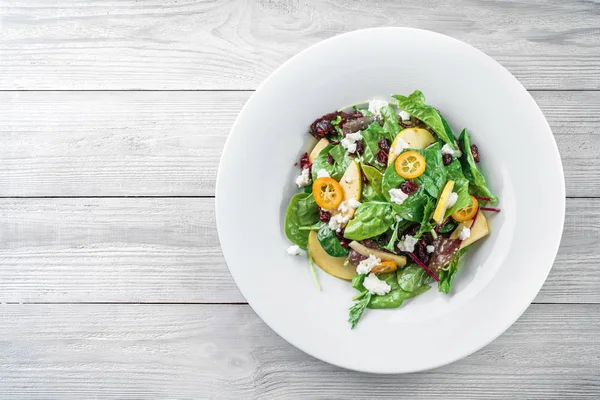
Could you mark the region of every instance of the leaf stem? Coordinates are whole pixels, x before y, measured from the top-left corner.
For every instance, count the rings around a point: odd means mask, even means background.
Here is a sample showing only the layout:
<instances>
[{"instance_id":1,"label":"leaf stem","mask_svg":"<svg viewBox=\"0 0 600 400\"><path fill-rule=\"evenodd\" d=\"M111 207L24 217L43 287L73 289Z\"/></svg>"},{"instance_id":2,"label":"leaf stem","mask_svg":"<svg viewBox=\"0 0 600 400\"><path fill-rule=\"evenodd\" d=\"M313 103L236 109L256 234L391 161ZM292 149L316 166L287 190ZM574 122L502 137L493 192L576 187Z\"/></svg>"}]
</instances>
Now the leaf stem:
<instances>
[{"instance_id":1,"label":"leaf stem","mask_svg":"<svg viewBox=\"0 0 600 400\"><path fill-rule=\"evenodd\" d=\"M319 282L315 267L314 266L312 255L311 255L309 251L308 254L309 266L313 280L318 291L321 291L321 287Z\"/></svg>"}]
</instances>

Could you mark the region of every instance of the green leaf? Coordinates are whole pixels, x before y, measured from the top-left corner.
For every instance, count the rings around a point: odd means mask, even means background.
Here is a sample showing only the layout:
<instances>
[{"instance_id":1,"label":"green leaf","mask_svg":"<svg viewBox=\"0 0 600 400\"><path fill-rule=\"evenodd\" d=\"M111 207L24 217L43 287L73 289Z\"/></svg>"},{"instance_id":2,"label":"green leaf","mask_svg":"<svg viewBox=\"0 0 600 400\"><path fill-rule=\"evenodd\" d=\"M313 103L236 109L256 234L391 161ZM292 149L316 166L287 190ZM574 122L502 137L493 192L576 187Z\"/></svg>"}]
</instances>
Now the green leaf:
<instances>
[{"instance_id":1,"label":"green leaf","mask_svg":"<svg viewBox=\"0 0 600 400\"><path fill-rule=\"evenodd\" d=\"M457 149L455 142L454 137L448 134L445 127L441 116L437 110L433 107L425 104L425 98L421 91L417 90L408 96L398 95L393 95L397 102L399 108L407 112L424 123L431 128L440 139L449 144L452 148Z\"/></svg>"},{"instance_id":2,"label":"green leaf","mask_svg":"<svg viewBox=\"0 0 600 400\"><path fill-rule=\"evenodd\" d=\"M351 284L353 288L361 292L363 292L365 289L363 285L364 280L366 276L366 275L357 273L353 276Z\"/></svg>"},{"instance_id":3,"label":"green leaf","mask_svg":"<svg viewBox=\"0 0 600 400\"><path fill-rule=\"evenodd\" d=\"M446 268L442 270L438 273L438 277L440 280L438 284L438 290L443 293L447 294L451 291L454 278L458 271L459 263L460 259L467 251L470 246L467 246L459 251Z\"/></svg>"},{"instance_id":4,"label":"green leaf","mask_svg":"<svg viewBox=\"0 0 600 400\"><path fill-rule=\"evenodd\" d=\"M401 204L390 203L394 212L401 217L406 220L419 223L423 220L425 208L429 200L429 198L422 186L420 185L418 189L413 193Z\"/></svg>"},{"instance_id":5,"label":"green leaf","mask_svg":"<svg viewBox=\"0 0 600 400\"><path fill-rule=\"evenodd\" d=\"M393 107L385 106L381 108L380 113L383 118L384 123L382 128L385 136L391 143L397 135L401 130L398 120L397 114Z\"/></svg>"},{"instance_id":6,"label":"green leaf","mask_svg":"<svg viewBox=\"0 0 600 400\"><path fill-rule=\"evenodd\" d=\"M412 292L421 286L427 284L431 278L422 268L416 265L412 264L407 266L403 269L398 271L397 276L397 280L400 288L405 291Z\"/></svg>"},{"instance_id":7,"label":"green leaf","mask_svg":"<svg viewBox=\"0 0 600 400\"><path fill-rule=\"evenodd\" d=\"M348 224L345 229L344 236L349 239L354 240L362 240L379 235L387 231L392 224L394 220L390 205L386 203L376 202L364 203L357 208L354 218Z\"/></svg>"},{"instance_id":8,"label":"green leaf","mask_svg":"<svg viewBox=\"0 0 600 400\"><path fill-rule=\"evenodd\" d=\"M384 167L377 163L376 159L376 155L379 151L378 142L385 136L383 128L376 122L371 123L365 130L361 132L362 137L365 144L365 150L362 155L363 161L369 164L373 165L382 170Z\"/></svg>"},{"instance_id":9,"label":"green leaf","mask_svg":"<svg viewBox=\"0 0 600 400\"><path fill-rule=\"evenodd\" d=\"M456 182L461 180L466 179L466 178L463 172L461 164L459 160L455 158L449 165L445 167L446 172L448 181L449 180L453 180Z\"/></svg>"},{"instance_id":10,"label":"green leaf","mask_svg":"<svg viewBox=\"0 0 600 400\"><path fill-rule=\"evenodd\" d=\"M390 201L389 190L399 188L400 184L406 180L403 178L396 172L394 164L393 163L387 167L383 175L382 184L382 193L386 200Z\"/></svg>"},{"instance_id":11,"label":"green leaf","mask_svg":"<svg viewBox=\"0 0 600 400\"><path fill-rule=\"evenodd\" d=\"M330 228L327 224L323 224L319 230L317 236L319 242L323 248L330 256L335 257L344 257L349 254L349 250L341 246L340 241L337 237L335 231Z\"/></svg>"},{"instance_id":12,"label":"green leaf","mask_svg":"<svg viewBox=\"0 0 600 400\"><path fill-rule=\"evenodd\" d=\"M317 179L318 172L322 169L326 170L332 178L339 181L352 161L352 159L340 143L337 145L328 145L322 150L314 161L312 167L312 177L313 181ZM334 160L334 164L327 163L327 158L330 153Z\"/></svg>"},{"instance_id":13,"label":"green leaf","mask_svg":"<svg viewBox=\"0 0 600 400\"><path fill-rule=\"evenodd\" d=\"M382 247L385 249L391 252L396 253L396 251L395 246L399 239L398 234L399 226L404 223L403 219L395 222L392 226L391 231L392 229L392 234L386 246Z\"/></svg>"},{"instance_id":14,"label":"green leaf","mask_svg":"<svg viewBox=\"0 0 600 400\"><path fill-rule=\"evenodd\" d=\"M366 184L363 183L362 188L362 202L371 201L384 201L385 197L383 196L381 186L383 177L381 173L375 168L361 163L361 169L364 174L369 182Z\"/></svg>"},{"instance_id":15,"label":"green leaf","mask_svg":"<svg viewBox=\"0 0 600 400\"><path fill-rule=\"evenodd\" d=\"M307 244L309 231L298 229L302 227L310 226L319 221L319 208L314 200L312 193L298 193L292 197L288 206L286 213L284 225L286 235L290 241L304 249L307 249Z\"/></svg>"},{"instance_id":16,"label":"green leaf","mask_svg":"<svg viewBox=\"0 0 600 400\"><path fill-rule=\"evenodd\" d=\"M498 201L498 198L493 194L491 192L488 187L485 179L483 175L479 170L475 162L470 148L471 144L470 136L466 128L464 129L459 138L463 148L464 154L460 159L464 174L470 182L475 188L474 193L481 196L491 198L491 203L495 205Z\"/></svg>"},{"instance_id":17,"label":"green leaf","mask_svg":"<svg viewBox=\"0 0 600 400\"><path fill-rule=\"evenodd\" d=\"M428 198L425 206L423 210L423 217L421 221L419 229L415 236L420 237L423 233L431 231L434 227L435 224L431 222L432 215L434 211L435 205L433 200Z\"/></svg>"},{"instance_id":18,"label":"green leaf","mask_svg":"<svg viewBox=\"0 0 600 400\"><path fill-rule=\"evenodd\" d=\"M417 178L418 182L423 185L428 194L437 199L447 180L447 173L444 167L440 144L441 143L437 142L422 150L415 150L423 156L426 162L426 168L423 174Z\"/></svg>"},{"instance_id":19,"label":"green leaf","mask_svg":"<svg viewBox=\"0 0 600 400\"><path fill-rule=\"evenodd\" d=\"M455 230L458 225L458 223L452 219L450 219L447 223L442 226L438 231L438 233L442 233L442 234L451 232Z\"/></svg>"},{"instance_id":20,"label":"green leaf","mask_svg":"<svg viewBox=\"0 0 600 400\"><path fill-rule=\"evenodd\" d=\"M452 130L450 126L443 116L438 111L438 115L439 114L445 131L448 137L454 144L456 143L456 139Z\"/></svg>"},{"instance_id":21,"label":"green leaf","mask_svg":"<svg viewBox=\"0 0 600 400\"><path fill-rule=\"evenodd\" d=\"M457 200L455 204L446 211L445 217L451 215L460 209L472 204L472 201L469 194L469 181L466 179L461 179L456 181L455 182L453 192L457 193Z\"/></svg>"},{"instance_id":22,"label":"green leaf","mask_svg":"<svg viewBox=\"0 0 600 400\"><path fill-rule=\"evenodd\" d=\"M368 291L365 295L356 302L354 304L349 311L349 318L348 320L351 324L351 329L354 329L362 316L364 312L371 300L372 295Z\"/></svg>"}]
</instances>

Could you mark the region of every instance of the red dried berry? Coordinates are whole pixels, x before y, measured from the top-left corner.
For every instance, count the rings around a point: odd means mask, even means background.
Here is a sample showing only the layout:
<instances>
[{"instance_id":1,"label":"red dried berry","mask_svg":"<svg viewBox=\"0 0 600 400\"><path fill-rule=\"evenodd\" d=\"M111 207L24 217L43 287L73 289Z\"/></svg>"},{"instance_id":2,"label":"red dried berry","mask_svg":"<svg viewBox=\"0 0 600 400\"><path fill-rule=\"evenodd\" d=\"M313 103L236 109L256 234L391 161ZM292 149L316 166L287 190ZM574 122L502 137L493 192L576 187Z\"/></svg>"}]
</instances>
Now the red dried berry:
<instances>
[{"instance_id":1,"label":"red dried berry","mask_svg":"<svg viewBox=\"0 0 600 400\"><path fill-rule=\"evenodd\" d=\"M361 168L361 175L363 184L368 184L369 182L368 178L367 177L362 170Z\"/></svg>"},{"instance_id":2,"label":"red dried berry","mask_svg":"<svg viewBox=\"0 0 600 400\"><path fill-rule=\"evenodd\" d=\"M308 168L311 166L311 162L310 162L308 153L305 152L301 158L300 161L300 168L303 169Z\"/></svg>"},{"instance_id":3,"label":"red dried berry","mask_svg":"<svg viewBox=\"0 0 600 400\"><path fill-rule=\"evenodd\" d=\"M470 147L473 157L475 162L478 163L480 162L479 152L478 151L478 147L474 144L473 143Z\"/></svg>"},{"instance_id":4,"label":"red dried berry","mask_svg":"<svg viewBox=\"0 0 600 400\"><path fill-rule=\"evenodd\" d=\"M378 141L378 146L381 150L388 151L389 153L390 147L389 141L385 138L381 138L379 142Z\"/></svg>"},{"instance_id":5,"label":"red dried berry","mask_svg":"<svg viewBox=\"0 0 600 400\"><path fill-rule=\"evenodd\" d=\"M386 165L388 160L388 152L384 150L380 150L377 154L376 156L376 160L379 164Z\"/></svg>"},{"instance_id":6,"label":"red dried berry","mask_svg":"<svg viewBox=\"0 0 600 400\"><path fill-rule=\"evenodd\" d=\"M348 239L344 238L344 232L343 228L340 232L336 232L336 235L339 240L342 247L347 248L349 245Z\"/></svg>"},{"instance_id":7,"label":"red dried berry","mask_svg":"<svg viewBox=\"0 0 600 400\"><path fill-rule=\"evenodd\" d=\"M335 160L331 154L328 154L327 157L327 163L332 164L334 164Z\"/></svg>"},{"instance_id":8,"label":"red dried berry","mask_svg":"<svg viewBox=\"0 0 600 400\"><path fill-rule=\"evenodd\" d=\"M330 212L326 211L322 209L319 209L319 217L321 221L326 223L330 221L331 216Z\"/></svg>"},{"instance_id":9,"label":"red dried berry","mask_svg":"<svg viewBox=\"0 0 600 400\"><path fill-rule=\"evenodd\" d=\"M450 154L443 154L442 160L443 158L443 163L446 167L447 166L452 162L453 158Z\"/></svg>"},{"instance_id":10,"label":"red dried berry","mask_svg":"<svg viewBox=\"0 0 600 400\"><path fill-rule=\"evenodd\" d=\"M412 181L412 180L408 180L403 182L400 186L400 188L405 194L409 195L415 192L418 188L418 183Z\"/></svg>"},{"instance_id":11,"label":"red dried berry","mask_svg":"<svg viewBox=\"0 0 600 400\"><path fill-rule=\"evenodd\" d=\"M364 141L361 140L356 142L356 153L361 154L363 154L365 149L365 146Z\"/></svg>"}]
</instances>

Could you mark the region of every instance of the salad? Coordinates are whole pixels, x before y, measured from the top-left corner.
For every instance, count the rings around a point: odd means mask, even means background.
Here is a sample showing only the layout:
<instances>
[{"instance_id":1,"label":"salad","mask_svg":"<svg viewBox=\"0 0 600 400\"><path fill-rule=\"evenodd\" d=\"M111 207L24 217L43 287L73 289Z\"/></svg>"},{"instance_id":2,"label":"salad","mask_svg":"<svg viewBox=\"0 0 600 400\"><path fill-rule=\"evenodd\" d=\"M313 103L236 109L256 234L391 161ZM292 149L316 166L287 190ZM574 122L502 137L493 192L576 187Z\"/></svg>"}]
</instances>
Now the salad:
<instances>
[{"instance_id":1,"label":"salad","mask_svg":"<svg viewBox=\"0 0 600 400\"><path fill-rule=\"evenodd\" d=\"M287 208L284 225L286 236L294 244L287 249L290 255L306 254L316 285L320 290L314 264L330 275L348 281L357 292L349 311L349 321L353 329L367 309L387 309L400 307L405 301L428 291L436 283L439 292L450 293L454 279L459 270L459 261L473 243L490 234L485 212L501 211L488 205L498 203L498 198L491 192L479 167L480 157L478 149L465 128L456 139L450 126L437 109L425 103L425 96L418 90L408 96L392 95L394 102L375 100L322 116L310 125L309 133L318 140L310 152L304 153L299 162L301 172L295 181L301 191L292 197Z\"/></svg>"}]
</instances>

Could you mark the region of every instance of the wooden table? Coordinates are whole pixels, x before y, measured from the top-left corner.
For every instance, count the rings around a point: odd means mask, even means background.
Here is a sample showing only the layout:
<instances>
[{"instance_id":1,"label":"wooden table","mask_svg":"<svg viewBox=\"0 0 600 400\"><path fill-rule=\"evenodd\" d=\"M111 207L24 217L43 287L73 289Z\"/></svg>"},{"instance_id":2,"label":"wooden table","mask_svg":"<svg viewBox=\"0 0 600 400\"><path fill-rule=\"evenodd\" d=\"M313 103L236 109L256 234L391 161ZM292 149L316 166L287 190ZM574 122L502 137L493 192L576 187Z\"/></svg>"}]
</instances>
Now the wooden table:
<instances>
[{"instance_id":1,"label":"wooden table","mask_svg":"<svg viewBox=\"0 0 600 400\"><path fill-rule=\"evenodd\" d=\"M231 1L157 0L139 1L3 0L0 13L0 303L0 399L103 398L374 398L521 398L600 398L600 2L579 0L447 1ZM488 346L466 359L430 372L400 376L376 376L341 370L305 355L272 332L245 303L228 273L218 242L213 200L218 159L234 118L257 85L290 56L316 42L348 30L385 25L419 27L449 34L487 52L512 72L531 92L549 121L562 155L568 196L563 240L551 274L535 301L513 327Z\"/></svg>"}]
</instances>

